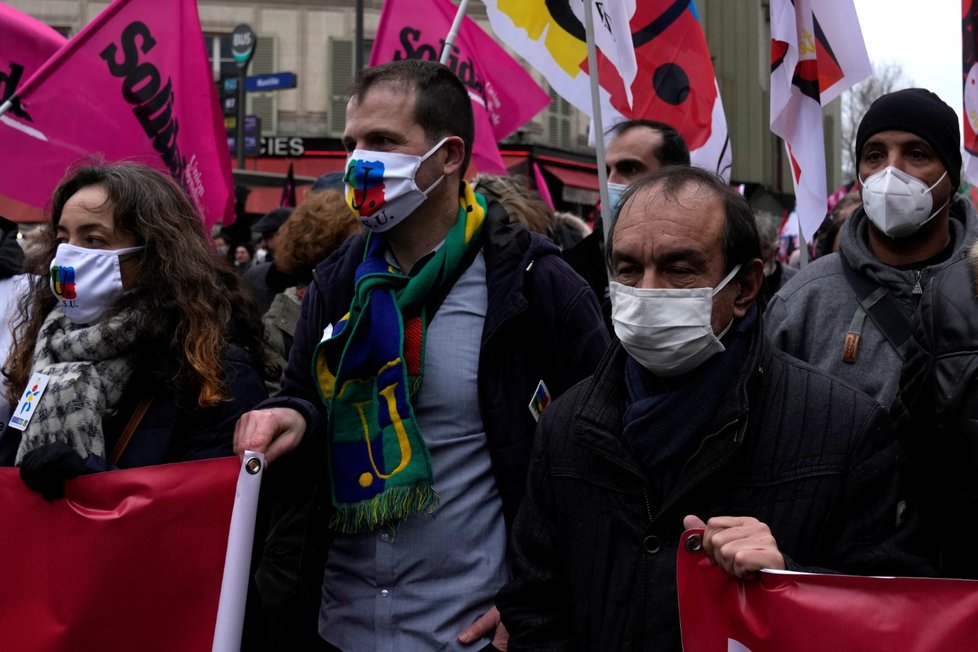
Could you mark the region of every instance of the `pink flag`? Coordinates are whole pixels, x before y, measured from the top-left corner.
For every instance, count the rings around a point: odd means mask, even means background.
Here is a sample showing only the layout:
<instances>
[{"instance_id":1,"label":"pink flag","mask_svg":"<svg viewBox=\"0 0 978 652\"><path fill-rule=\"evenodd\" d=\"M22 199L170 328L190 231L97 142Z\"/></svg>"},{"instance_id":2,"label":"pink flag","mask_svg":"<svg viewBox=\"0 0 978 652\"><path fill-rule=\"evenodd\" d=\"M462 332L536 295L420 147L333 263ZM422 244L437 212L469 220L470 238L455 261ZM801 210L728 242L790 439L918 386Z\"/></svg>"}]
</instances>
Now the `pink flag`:
<instances>
[{"instance_id":1,"label":"pink flag","mask_svg":"<svg viewBox=\"0 0 978 652\"><path fill-rule=\"evenodd\" d=\"M550 103L549 95L489 36L473 21L465 16L447 63L467 88L472 102L475 119L475 142L473 148L473 164L482 173L507 174L496 143L523 125ZM370 59L370 65L405 59L423 59L438 61L457 9L449 0L386 0Z\"/></svg>"},{"instance_id":2,"label":"pink flag","mask_svg":"<svg viewBox=\"0 0 978 652\"><path fill-rule=\"evenodd\" d=\"M4 122L26 136L5 144L0 163L0 193L34 206L43 207L68 168L81 158L97 154L109 161L129 160L142 162L168 173L187 190L208 228L219 220L227 224L233 220L233 185L223 120L205 51L195 0L116 0L17 88L18 107L3 115Z\"/></svg>"},{"instance_id":3,"label":"pink flag","mask_svg":"<svg viewBox=\"0 0 978 652\"><path fill-rule=\"evenodd\" d=\"M771 75L770 98L771 130L784 141L791 168L796 196L796 206L803 237L810 240L827 213L827 192L822 115L821 107L872 73L852 0L773 0L771 4Z\"/></svg>"},{"instance_id":4,"label":"pink flag","mask_svg":"<svg viewBox=\"0 0 978 652\"><path fill-rule=\"evenodd\" d=\"M817 652L863 650L904 650L918 652L943 652L973 650L978 640L978 594L973 580L890 577L872 577L763 571L755 581L738 581L710 561L691 537L702 537L702 529L684 532L677 552L677 587L683 652Z\"/></svg>"},{"instance_id":5,"label":"pink flag","mask_svg":"<svg viewBox=\"0 0 978 652\"><path fill-rule=\"evenodd\" d=\"M0 77L0 104L14 94L16 88L22 85L49 58L67 42L65 38L45 24L5 4L0 3ZM32 123L31 116L18 105L5 115L0 115L0 152L18 151L32 147L36 141L28 134ZM0 194L9 194L9 189L0 180Z\"/></svg>"},{"instance_id":6,"label":"pink flag","mask_svg":"<svg viewBox=\"0 0 978 652\"><path fill-rule=\"evenodd\" d=\"M551 211L556 211L552 197L545 179L538 163L535 160L532 165L534 175L534 179L538 192Z\"/></svg>"},{"instance_id":7,"label":"pink flag","mask_svg":"<svg viewBox=\"0 0 978 652\"><path fill-rule=\"evenodd\" d=\"M5 561L0 603L0 649L38 652L116 650L203 652L240 649L240 633L260 473L234 456L212 460L155 466L88 475L66 482L65 498L49 502L23 484L17 468L0 469L0 555ZM237 606L228 594L229 586L242 600ZM223 631L229 622L232 632Z\"/></svg>"},{"instance_id":8,"label":"pink flag","mask_svg":"<svg viewBox=\"0 0 978 652\"><path fill-rule=\"evenodd\" d=\"M0 32L3 36L0 40L0 100L4 100L55 52L66 43L66 39L46 24L5 4L0 3Z\"/></svg>"}]
</instances>

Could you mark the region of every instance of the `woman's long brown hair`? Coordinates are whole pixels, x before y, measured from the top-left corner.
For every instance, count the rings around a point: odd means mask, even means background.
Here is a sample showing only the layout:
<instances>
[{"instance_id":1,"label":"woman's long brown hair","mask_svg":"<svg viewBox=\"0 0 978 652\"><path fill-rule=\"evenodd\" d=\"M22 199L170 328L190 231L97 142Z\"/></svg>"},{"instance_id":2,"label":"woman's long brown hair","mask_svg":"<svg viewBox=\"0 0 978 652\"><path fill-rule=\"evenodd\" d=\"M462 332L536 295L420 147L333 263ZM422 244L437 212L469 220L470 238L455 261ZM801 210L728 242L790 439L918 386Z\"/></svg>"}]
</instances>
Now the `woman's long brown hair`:
<instances>
[{"instance_id":1,"label":"woman's long brown hair","mask_svg":"<svg viewBox=\"0 0 978 652\"><path fill-rule=\"evenodd\" d=\"M136 287L126 293L110 308L109 315L131 309L136 316L132 326L138 334L137 360L164 381L178 399L184 398L204 407L229 399L221 361L222 350L231 339L248 349L260 366L263 362L260 316L254 301L237 272L211 250L203 230L202 220L185 192L168 177L146 165L127 163L84 165L67 174L53 194L51 221L43 231L38 247L27 259L27 271L35 275L20 305L20 320L14 330L14 340L5 370L9 384L7 399L15 403L29 379L35 342L44 319L57 303L48 285L48 268L57 248L56 231L66 202L83 187L98 186L105 190L118 227L134 234L144 249L134 258Z\"/></svg>"}]
</instances>

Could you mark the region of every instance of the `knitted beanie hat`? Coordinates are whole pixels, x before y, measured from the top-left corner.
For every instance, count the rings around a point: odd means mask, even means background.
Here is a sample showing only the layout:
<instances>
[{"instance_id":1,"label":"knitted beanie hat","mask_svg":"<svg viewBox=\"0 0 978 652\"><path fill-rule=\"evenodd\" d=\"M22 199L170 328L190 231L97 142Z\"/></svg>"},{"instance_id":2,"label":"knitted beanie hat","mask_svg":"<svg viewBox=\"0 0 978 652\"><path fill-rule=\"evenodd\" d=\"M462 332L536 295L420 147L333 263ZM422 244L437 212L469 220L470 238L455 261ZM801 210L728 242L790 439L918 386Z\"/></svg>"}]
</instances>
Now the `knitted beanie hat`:
<instances>
[{"instance_id":1,"label":"knitted beanie hat","mask_svg":"<svg viewBox=\"0 0 978 652\"><path fill-rule=\"evenodd\" d=\"M871 136L882 131L894 130L910 132L922 138L932 147L947 169L948 175L955 189L959 186L962 163L958 117L954 110L931 91L920 88L910 88L886 94L874 101L862 119L857 130L855 149L856 161L860 160L864 145Z\"/></svg>"}]
</instances>

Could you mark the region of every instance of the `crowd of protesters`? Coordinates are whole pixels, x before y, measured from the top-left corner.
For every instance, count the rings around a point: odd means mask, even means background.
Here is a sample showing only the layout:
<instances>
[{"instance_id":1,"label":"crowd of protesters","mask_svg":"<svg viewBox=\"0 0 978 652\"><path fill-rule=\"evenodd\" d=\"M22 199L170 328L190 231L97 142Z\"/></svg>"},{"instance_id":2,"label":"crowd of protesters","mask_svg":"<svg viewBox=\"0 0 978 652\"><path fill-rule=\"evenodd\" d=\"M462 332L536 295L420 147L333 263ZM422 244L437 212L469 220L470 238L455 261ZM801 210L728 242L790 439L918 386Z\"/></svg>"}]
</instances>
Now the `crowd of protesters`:
<instances>
[{"instance_id":1,"label":"crowd of protesters","mask_svg":"<svg viewBox=\"0 0 978 652\"><path fill-rule=\"evenodd\" d=\"M297 207L275 209L250 224L252 239L207 233L185 192L166 176L140 164L85 161L67 174L53 194L50 219L25 255L15 241L16 225L0 220L0 292L5 300L1 464L18 467L26 485L55 501L67 480L82 474L259 451L268 463L259 515L245 648L285 650L680 649L675 551L684 529L702 528L704 552L731 575L749 582L764 568L874 575L978 577L969 512L978 502L978 458L973 441L978 420L978 222L972 205L958 191L962 166L957 114L924 88L884 94L865 112L856 135L857 181L834 202L810 252L815 259L796 268L780 245L781 215L759 210L718 177L694 167L680 133L663 122L633 121L614 126L607 149L611 229L554 211L522 178L480 175L467 182L474 130L469 93L447 67L425 61L399 61L360 72L346 109L346 172L319 182ZM20 423L15 408L30 397L31 419Z\"/></svg>"}]
</instances>

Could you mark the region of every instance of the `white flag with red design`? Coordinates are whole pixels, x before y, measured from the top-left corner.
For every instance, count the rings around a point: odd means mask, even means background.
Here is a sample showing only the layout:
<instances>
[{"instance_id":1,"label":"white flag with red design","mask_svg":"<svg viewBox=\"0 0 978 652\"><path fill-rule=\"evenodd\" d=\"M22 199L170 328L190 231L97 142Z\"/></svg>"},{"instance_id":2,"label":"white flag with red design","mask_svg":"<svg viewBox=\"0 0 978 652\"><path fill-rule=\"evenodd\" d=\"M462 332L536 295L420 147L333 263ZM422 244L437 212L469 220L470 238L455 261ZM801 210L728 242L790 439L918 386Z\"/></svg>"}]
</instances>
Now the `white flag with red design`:
<instances>
[{"instance_id":1,"label":"white flag with red design","mask_svg":"<svg viewBox=\"0 0 978 652\"><path fill-rule=\"evenodd\" d=\"M789 159L796 196L796 206L803 236L810 239L826 215L827 187L822 114L821 107L870 75L872 71L852 0L771 0L771 130L784 140Z\"/></svg>"},{"instance_id":2,"label":"white flag with red design","mask_svg":"<svg viewBox=\"0 0 978 652\"><path fill-rule=\"evenodd\" d=\"M974 0L962 0L962 51L964 78L963 82L964 126L963 132L964 150L964 175L967 181L973 185L978 185L978 3Z\"/></svg>"},{"instance_id":3,"label":"white flag with red design","mask_svg":"<svg viewBox=\"0 0 978 652\"><path fill-rule=\"evenodd\" d=\"M625 120L640 119L656 120L673 126L683 137L689 149L693 164L730 179L731 151L724 112L707 43L694 2L675 2L671 0L622 0L618 2L593 2L601 113L607 141L610 127ZM583 4L578 0L559 2L548 0L482 0L496 36L542 74L555 91L583 113L593 117Z\"/></svg>"}]
</instances>

